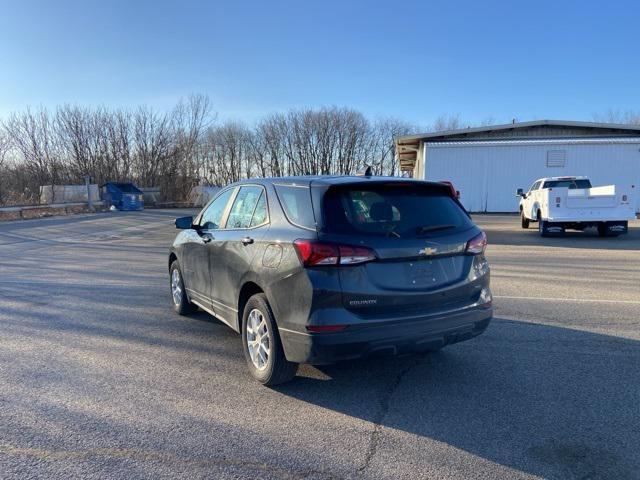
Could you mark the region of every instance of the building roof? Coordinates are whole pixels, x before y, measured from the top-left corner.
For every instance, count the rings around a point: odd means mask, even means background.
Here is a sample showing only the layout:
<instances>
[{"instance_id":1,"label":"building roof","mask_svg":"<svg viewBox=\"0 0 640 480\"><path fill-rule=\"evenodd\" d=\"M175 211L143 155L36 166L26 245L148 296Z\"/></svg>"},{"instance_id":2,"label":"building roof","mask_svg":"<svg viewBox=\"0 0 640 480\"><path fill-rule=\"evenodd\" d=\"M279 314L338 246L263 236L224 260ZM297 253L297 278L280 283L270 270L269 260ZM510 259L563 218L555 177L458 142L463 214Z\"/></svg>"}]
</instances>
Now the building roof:
<instances>
[{"instance_id":1,"label":"building roof","mask_svg":"<svg viewBox=\"0 0 640 480\"><path fill-rule=\"evenodd\" d=\"M427 141L431 142L457 140L456 141L491 139L524 138L546 138L551 131L556 131L555 138L562 134L569 139L586 135L610 136L640 136L640 125L636 125L554 120L537 120L533 121L515 123L433 132L397 137L395 141L396 153L402 170L407 171L413 170L421 143Z\"/></svg>"}]
</instances>

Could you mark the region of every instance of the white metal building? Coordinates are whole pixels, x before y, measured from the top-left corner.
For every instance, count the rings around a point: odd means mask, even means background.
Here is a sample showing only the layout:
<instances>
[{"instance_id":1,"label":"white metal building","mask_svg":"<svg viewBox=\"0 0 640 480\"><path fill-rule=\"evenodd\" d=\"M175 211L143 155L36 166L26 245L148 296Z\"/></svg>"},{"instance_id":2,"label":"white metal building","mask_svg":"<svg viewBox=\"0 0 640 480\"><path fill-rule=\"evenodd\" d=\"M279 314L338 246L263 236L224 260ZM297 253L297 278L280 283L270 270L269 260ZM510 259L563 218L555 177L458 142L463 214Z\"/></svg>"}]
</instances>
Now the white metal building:
<instances>
[{"instance_id":1,"label":"white metal building","mask_svg":"<svg viewBox=\"0 0 640 480\"><path fill-rule=\"evenodd\" d=\"M414 178L451 181L461 193L461 202L470 212L509 212L518 210L518 200L514 194L517 188L528 189L536 178L567 175L584 175L590 177L594 185L616 184L635 185L637 208L640 213L640 126L583 122L541 120L400 137L396 139L396 154L403 171L410 172Z\"/></svg>"}]
</instances>

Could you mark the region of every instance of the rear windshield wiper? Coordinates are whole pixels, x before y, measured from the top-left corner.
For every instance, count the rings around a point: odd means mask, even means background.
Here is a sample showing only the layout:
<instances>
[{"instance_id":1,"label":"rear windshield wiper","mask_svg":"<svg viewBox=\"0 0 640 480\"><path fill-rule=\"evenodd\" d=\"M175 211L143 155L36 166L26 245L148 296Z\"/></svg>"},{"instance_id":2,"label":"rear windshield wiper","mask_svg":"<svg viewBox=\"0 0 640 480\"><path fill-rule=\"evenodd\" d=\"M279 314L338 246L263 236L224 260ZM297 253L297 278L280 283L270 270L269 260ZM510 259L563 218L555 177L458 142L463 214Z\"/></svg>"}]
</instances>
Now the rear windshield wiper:
<instances>
[{"instance_id":1,"label":"rear windshield wiper","mask_svg":"<svg viewBox=\"0 0 640 480\"><path fill-rule=\"evenodd\" d=\"M449 229L457 227L455 226L457 225L447 224L441 224L443 225L438 225L422 226L417 228L417 234L419 234L436 231Z\"/></svg>"}]
</instances>

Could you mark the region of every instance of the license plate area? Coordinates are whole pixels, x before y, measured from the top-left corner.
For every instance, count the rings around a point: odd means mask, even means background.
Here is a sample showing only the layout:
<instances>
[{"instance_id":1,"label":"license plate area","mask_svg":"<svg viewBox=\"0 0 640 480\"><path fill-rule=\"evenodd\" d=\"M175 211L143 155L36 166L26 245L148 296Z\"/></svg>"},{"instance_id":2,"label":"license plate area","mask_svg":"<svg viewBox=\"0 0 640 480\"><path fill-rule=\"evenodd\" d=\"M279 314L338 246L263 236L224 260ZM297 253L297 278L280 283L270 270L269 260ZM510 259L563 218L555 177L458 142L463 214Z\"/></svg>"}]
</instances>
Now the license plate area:
<instances>
[{"instance_id":1,"label":"license plate area","mask_svg":"<svg viewBox=\"0 0 640 480\"><path fill-rule=\"evenodd\" d=\"M409 285L414 286L432 286L438 283L437 272L433 260L419 260L417 261L412 261L407 263L405 267L406 277Z\"/></svg>"}]
</instances>

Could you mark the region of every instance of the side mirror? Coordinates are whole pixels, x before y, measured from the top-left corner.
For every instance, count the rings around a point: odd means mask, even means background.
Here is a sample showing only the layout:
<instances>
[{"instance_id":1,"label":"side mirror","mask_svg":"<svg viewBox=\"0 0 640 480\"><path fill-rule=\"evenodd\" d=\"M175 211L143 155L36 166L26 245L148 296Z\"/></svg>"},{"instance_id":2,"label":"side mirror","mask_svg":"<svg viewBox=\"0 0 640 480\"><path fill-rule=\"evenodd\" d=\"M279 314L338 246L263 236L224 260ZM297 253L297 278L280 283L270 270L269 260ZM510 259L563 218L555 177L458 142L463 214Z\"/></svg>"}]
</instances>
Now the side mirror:
<instances>
[{"instance_id":1,"label":"side mirror","mask_svg":"<svg viewBox=\"0 0 640 480\"><path fill-rule=\"evenodd\" d=\"M524 198L525 196L524 192L522 188L518 188L516 194L516 196L522 197Z\"/></svg>"},{"instance_id":2,"label":"side mirror","mask_svg":"<svg viewBox=\"0 0 640 480\"><path fill-rule=\"evenodd\" d=\"M191 216L186 216L184 217L180 217L175 220L175 225L177 229L191 229L193 224L193 217Z\"/></svg>"}]
</instances>

